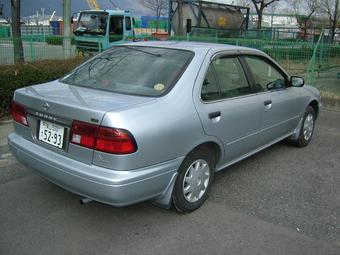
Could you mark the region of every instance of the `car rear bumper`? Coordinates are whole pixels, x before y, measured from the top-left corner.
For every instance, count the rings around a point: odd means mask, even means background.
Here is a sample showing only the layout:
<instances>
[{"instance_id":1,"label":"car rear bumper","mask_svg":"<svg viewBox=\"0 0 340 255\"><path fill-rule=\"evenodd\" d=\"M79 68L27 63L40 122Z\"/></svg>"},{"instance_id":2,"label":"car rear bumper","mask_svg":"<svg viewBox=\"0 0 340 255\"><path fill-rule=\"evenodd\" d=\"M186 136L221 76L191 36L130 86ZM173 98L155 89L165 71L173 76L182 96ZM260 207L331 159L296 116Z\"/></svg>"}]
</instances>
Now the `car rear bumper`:
<instances>
[{"instance_id":1,"label":"car rear bumper","mask_svg":"<svg viewBox=\"0 0 340 255\"><path fill-rule=\"evenodd\" d=\"M176 175L183 158L179 158L144 168L126 171L120 171L108 169L92 165L88 165L44 148L23 138L15 133L8 135L8 143L11 150L18 160L52 182L72 192L91 199L116 206L123 206L155 198L162 197L167 191Z\"/></svg>"}]
</instances>

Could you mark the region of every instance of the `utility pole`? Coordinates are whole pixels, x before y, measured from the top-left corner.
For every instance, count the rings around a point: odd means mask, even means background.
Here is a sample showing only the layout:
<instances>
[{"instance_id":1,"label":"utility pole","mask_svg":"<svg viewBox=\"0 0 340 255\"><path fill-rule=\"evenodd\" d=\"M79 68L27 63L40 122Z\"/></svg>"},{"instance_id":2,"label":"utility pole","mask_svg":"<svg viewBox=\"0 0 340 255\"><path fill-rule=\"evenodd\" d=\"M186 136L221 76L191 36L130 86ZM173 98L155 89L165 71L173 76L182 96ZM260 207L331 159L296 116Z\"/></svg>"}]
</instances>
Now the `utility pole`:
<instances>
[{"instance_id":1,"label":"utility pole","mask_svg":"<svg viewBox=\"0 0 340 255\"><path fill-rule=\"evenodd\" d=\"M22 40L21 35L20 13L20 0L11 0L11 13L12 21L11 25L12 29L13 44L14 50L14 62L17 63L24 62L24 56Z\"/></svg>"},{"instance_id":2,"label":"utility pole","mask_svg":"<svg viewBox=\"0 0 340 255\"><path fill-rule=\"evenodd\" d=\"M71 55L71 0L63 0L63 18L64 24L63 40L63 44L64 58L69 58Z\"/></svg>"},{"instance_id":3,"label":"utility pole","mask_svg":"<svg viewBox=\"0 0 340 255\"><path fill-rule=\"evenodd\" d=\"M334 41L335 37L335 33L338 21L339 5L339 0L336 0L335 2L335 6L334 15L332 29L332 44Z\"/></svg>"}]
</instances>

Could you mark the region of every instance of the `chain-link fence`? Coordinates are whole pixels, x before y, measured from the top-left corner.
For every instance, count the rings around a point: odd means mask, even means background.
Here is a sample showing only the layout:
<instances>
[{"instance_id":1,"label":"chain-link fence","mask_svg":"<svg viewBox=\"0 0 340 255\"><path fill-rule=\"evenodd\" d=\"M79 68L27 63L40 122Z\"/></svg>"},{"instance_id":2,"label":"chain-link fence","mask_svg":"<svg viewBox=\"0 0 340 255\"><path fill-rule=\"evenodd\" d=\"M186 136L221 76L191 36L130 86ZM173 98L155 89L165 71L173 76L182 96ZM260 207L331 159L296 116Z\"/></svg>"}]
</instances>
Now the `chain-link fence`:
<instances>
[{"instance_id":1,"label":"chain-link fence","mask_svg":"<svg viewBox=\"0 0 340 255\"><path fill-rule=\"evenodd\" d=\"M264 31L258 34L259 36L254 36L255 31L249 32L247 36L242 36L230 33L228 37L218 33L213 34L213 30L207 30L198 34L197 31L188 36L180 37L163 37L160 39L175 40L181 40L207 42L228 44L255 48L264 51L285 68L291 74L299 75L304 77L308 83L319 88L326 97L340 99L340 45L326 43L321 33L319 40L305 41L289 39L273 39ZM71 48L67 49L63 48L63 37L51 35L32 35L22 37L24 55L25 61L33 61L45 59L65 59L74 57L78 55L75 38L66 38L71 41ZM13 64L14 60L13 37L0 38L0 64ZM139 34L134 37L135 40L157 40L157 38L147 35ZM122 38L125 40L133 40L133 38ZM97 48L99 51L103 50L102 46Z\"/></svg>"},{"instance_id":2,"label":"chain-link fence","mask_svg":"<svg viewBox=\"0 0 340 255\"><path fill-rule=\"evenodd\" d=\"M22 36L22 41L24 57L25 61L30 61L50 59L60 59L72 57L76 56L76 48L72 42L70 50L65 50L62 45L63 43L63 37L59 36L51 36L33 35L28 36ZM14 44L19 40L15 38L8 37L6 38L0 38L0 64L14 64ZM68 39L74 42L73 37Z\"/></svg>"}]
</instances>

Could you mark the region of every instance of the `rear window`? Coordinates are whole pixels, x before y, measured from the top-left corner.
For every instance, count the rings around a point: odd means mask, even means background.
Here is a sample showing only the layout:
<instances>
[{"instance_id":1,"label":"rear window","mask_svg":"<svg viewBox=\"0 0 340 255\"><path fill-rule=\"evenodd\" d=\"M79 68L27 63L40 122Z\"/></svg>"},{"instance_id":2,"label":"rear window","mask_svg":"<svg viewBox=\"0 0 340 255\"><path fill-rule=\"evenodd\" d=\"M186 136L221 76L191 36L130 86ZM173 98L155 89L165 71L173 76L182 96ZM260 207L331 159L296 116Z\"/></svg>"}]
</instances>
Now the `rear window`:
<instances>
[{"instance_id":1,"label":"rear window","mask_svg":"<svg viewBox=\"0 0 340 255\"><path fill-rule=\"evenodd\" d=\"M117 46L95 57L66 76L60 81L68 84L115 92L119 93L146 96L161 96L170 90L182 74L193 57L194 53L190 51L173 49L151 47L131 46Z\"/></svg>"}]
</instances>

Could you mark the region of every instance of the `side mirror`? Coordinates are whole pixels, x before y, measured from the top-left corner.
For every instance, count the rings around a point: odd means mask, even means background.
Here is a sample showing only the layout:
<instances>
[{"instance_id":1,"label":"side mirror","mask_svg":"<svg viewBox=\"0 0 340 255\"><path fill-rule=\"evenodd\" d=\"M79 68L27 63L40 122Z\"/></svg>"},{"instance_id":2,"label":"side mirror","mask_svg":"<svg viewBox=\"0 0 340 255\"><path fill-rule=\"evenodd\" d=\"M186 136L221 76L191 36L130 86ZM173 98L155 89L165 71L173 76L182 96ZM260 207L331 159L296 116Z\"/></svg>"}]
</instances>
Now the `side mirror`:
<instances>
[{"instance_id":1,"label":"side mirror","mask_svg":"<svg viewBox=\"0 0 340 255\"><path fill-rule=\"evenodd\" d=\"M304 79L301 77L295 76L291 76L290 79L290 85L294 87L302 87L305 83Z\"/></svg>"}]
</instances>

